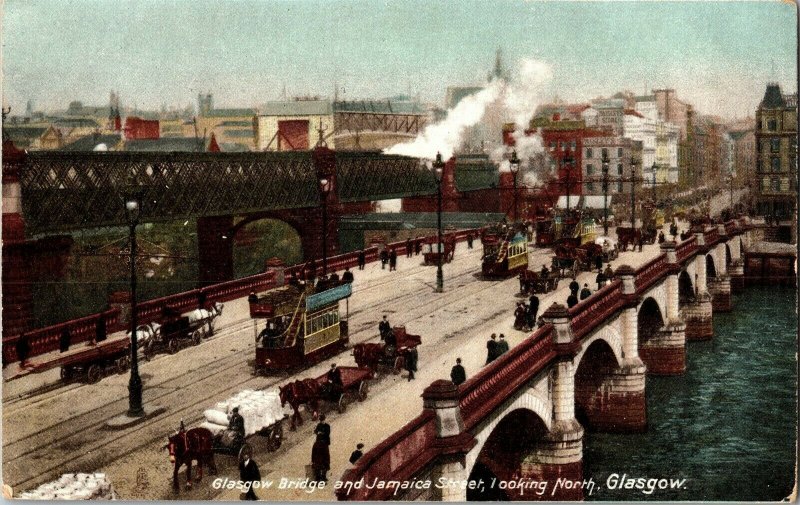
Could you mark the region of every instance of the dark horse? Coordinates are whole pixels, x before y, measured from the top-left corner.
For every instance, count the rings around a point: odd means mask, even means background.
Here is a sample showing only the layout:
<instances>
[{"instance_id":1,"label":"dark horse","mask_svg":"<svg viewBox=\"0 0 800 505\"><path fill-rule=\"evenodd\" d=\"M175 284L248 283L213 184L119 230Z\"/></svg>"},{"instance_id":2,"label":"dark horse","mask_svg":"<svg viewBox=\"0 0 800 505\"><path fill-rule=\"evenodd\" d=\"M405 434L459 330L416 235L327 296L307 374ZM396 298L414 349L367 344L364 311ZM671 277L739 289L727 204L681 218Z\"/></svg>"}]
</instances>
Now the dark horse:
<instances>
[{"instance_id":1,"label":"dark horse","mask_svg":"<svg viewBox=\"0 0 800 505\"><path fill-rule=\"evenodd\" d=\"M207 465L211 474L216 474L216 468L213 455L212 447L213 435L207 428L193 428L187 431L181 428L178 432L168 437L168 443L165 447L169 449L170 461L174 463L173 480L173 487L174 491L179 491L178 472L183 463L187 466L186 475L186 489L192 488L191 477L192 461L196 460L198 464L198 474L197 481L201 481L203 474L203 464Z\"/></svg>"},{"instance_id":2,"label":"dark horse","mask_svg":"<svg viewBox=\"0 0 800 505\"><path fill-rule=\"evenodd\" d=\"M300 405L307 405L313 410L312 418L316 420L319 409L319 402L322 387L315 379L304 379L289 383L280 388L279 394L282 407L288 402L294 412L291 425L290 430L295 431L297 420L299 425L303 425L303 419L299 412Z\"/></svg>"}]
</instances>

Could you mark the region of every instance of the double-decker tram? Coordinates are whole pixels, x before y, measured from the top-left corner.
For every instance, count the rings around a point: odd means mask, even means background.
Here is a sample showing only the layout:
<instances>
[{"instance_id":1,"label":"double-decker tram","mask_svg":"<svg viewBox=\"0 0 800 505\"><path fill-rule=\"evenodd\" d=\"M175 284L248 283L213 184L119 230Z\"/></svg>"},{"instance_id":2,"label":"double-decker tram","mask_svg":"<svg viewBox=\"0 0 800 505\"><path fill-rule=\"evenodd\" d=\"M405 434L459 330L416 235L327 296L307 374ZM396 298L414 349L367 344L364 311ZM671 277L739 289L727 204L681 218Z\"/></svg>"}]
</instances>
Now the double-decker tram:
<instances>
[{"instance_id":1,"label":"double-decker tram","mask_svg":"<svg viewBox=\"0 0 800 505\"><path fill-rule=\"evenodd\" d=\"M266 327L258 334L255 366L257 374L276 370L286 370L314 364L344 349L348 341L347 313L343 318L338 304L352 295L351 283L322 281L316 285L291 284L271 291L250 302L251 318L264 318Z\"/></svg>"},{"instance_id":2,"label":"double-decker tram","mask_svg":"<svg viewBox=\"0 0 800 505\"><path fill-rule=\"evenodd\" d=\"M482 235L481 240L483 248L482 265L482 272L485 277L510 277L528 268L528 245L525 232L504 226L487 229Z\"/></svg>"}]
</instances>

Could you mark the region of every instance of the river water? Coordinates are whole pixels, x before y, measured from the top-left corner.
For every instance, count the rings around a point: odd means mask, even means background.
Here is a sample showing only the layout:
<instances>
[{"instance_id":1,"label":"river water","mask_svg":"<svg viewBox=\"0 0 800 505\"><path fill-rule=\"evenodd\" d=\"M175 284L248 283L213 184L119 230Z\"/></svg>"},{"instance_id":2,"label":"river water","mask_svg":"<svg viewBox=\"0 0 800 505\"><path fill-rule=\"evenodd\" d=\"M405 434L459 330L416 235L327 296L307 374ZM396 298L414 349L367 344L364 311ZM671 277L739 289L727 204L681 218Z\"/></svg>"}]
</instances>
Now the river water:
<instances>
[{"instance_id":1,"label":"river water","mask_svg":"<svg viewBox=\"0 0 800 505\"><path fill-rule=\"evenodd\" d=\"M685 375L674 377L647 377L648 432L635 435L616 435L589 433L585 435L584 457L585 479L592 478L596 485L586 500L664 500L771 501L785 499L791 492L794 485L797 407L796 342L797 335L796 294L792 288L748 287L743 293L733 296L734 312L728 314L714 313L714 338L707 342L692 342L687 345L687 369ZM633 483L645 489L609 489L607 479L614 474L612 484L625 474L627 479L687 479L680 489L659 489L657 481ZM651 486L656 488L651 494L643 493Z\"/></svg>"}]
</instances>

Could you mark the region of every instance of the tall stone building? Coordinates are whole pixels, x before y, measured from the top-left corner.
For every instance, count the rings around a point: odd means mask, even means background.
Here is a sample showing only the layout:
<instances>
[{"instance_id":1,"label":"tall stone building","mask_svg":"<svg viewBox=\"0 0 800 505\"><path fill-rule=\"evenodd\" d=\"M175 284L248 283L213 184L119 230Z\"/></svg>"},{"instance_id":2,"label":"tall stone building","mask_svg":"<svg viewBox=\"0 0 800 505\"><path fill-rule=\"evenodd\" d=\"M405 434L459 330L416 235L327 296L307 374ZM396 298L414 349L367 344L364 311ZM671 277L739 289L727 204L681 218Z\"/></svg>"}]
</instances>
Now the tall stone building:
<instances>
[{"instance_id":1,"label":"tall stone building","mask_svg":"<svg viewBox=\"0 0 800 505\"><path fill-rule=\"evenodd\" d=\"M797 95L783 95L778 83L768 83L765 94L756 112L756 166L757 170L756 211L758 215L770 215L785 219L791 218L795 210L797 163Z\"/></svg>"}]
</instances>

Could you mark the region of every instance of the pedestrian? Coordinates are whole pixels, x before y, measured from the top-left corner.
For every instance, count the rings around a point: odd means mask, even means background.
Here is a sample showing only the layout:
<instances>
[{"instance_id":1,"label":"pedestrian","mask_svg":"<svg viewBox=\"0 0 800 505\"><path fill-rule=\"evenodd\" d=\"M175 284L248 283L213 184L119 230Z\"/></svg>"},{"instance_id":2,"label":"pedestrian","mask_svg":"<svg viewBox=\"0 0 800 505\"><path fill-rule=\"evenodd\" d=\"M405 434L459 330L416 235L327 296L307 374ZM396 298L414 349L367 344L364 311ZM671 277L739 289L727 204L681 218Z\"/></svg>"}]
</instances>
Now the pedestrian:
<instances>
[{"instance_id":1,"label":"pedestrian","mask_svg":"<svg viewBox=\"0 0 800 505\"><path fill-rule=\"evenodd\" d=\"M540 276L544 279L546 279L549 277L549 273L550 273L546 265L543 265L540 272Z\"/></svg>"},{"instance_id":2,"label":"pedestrian","mask_svg":"<svg viewBox=\"0 0 800 505\"><path fill-rule=\"evenodd\" d=\"M325 422L327 417L323 414L319 418L319 422L315 428L314 432L316 437L316 440L324 442L326 445L330 445L331 441L331 428L329 424Z\"/></svg>"},{"instance_id":3,"label":"pedestrian","mask_svg":"<svg viewBox=\"0 0 800 505\"><path fill-rule=\"evenodd\" d=\"M467 236L467 241L468 249L473 249L473 242L474 238L472 234L470 232Z\"/></svg>"},{"instance_id":4,"label":"pedestrian","mask_svg":"<svg viewBox=\"0 0 800 505\"><path fill-rule=\"evenodd\" d=\"M389 270L392 271L396 271L397 263L397 254L395 249L392 249L389 256Z\"/></svg>"},{"instance_id":5,"label":"pedestrian","mask_svg":"<svg viewBox=\"0 0 800 505\"><path fill-rule=\"evenodd\" d=\"M591 292L588 286L588 284L584 284L584 286L580 293L580 300L583 300L591 296Z\"/></svg>"},{"instance_id":6,"label":"pedestrian","mask_svg":"<svg viewBox=\"0 0 800 505\"><path fill-rule=\"evenodd\" d=\"M258 297L255 292L251 292L248 297L248 303L250 304L257 303L258 301Z\"/></svg>"},{"instance_id":7,"label":"pedestrian","mask_svg":"<svg viewBox=\"0 0 800 505\"><path fill-rule=\"evenodd\" d=\"M603 259L601 254L599 254L595 256L595 267L598 271L602 269L602 261Z\"/></svg>"},{"instance_id":8,"label":"pedestrian","mask_svg":"<svg viewBox=\"0 0 800 505\"><path fill-rule=\"evenodd\" d=\"M411 258L413 253L413 249L412 245L411 240L410 238L407 238L406 243L406 256L407 258Z\"/></svg>"},{"instance_id":9,"label":"pedestrian","mask_svg":"<svg viewBox=\"0 0 800 505\"><path fill-rule=\"evenodd\" d=\"M578 304L578 298L576 292L573 292L568 296L567 301L568 308L571 308Z\"/></svg>"},{"instance_id":10,"label":"pedestrian","mask_svg":"<svg viewBox=\"0 0 800 505\"><path fill-rule=\"evenodd\" d=\"M379 324L379 332L381 340L385 340L387 334L392 331L390 323L389 323L386 315L384 315L382 320Z\"/></svg>"},{"instance_id":11,"label":"pedestrian","mask_svg":"<svg viewBox=\"0 0 800 505\"><path fill-rule=\"evenodd\" d=\"M358 443L356 447L356 450L352 452L349 461L351 464L355 464L363 455L363 453L362 449L364 448L364 444L362 443Z\"/></svg>"},{"instance_id":12,"label":"pedestrian","mask_svg":"<svg viewBox=\"0 0 800 505\"><path fill-rule=\"evenodd\" d=\"M358 256L358 269L360 270L364 270L365 262L366 262L365 257L365 250L360 250Z\"/></svg>"},{"instance_id":13,"label":"pedestrian","mask_svg":"<svg viewBox=\"0 0 800 505\"><path fill-rule=\"evenodd\" d=\"M320 416L320 421L315 429L316 440L312 448L312 466L314 473L314 477L316 481L327 482L327 472L330 468L330 426L325 421L325 415Z\"/></svg>"},{"instance_id":14,"label":"pedestrian","mask_svg":"<svg viewBox=\"0 0 800 505\"><path fill-rule=\"evenodd\" d=\"M496 339L497 337L495 333L493 333L488 341L486 345L487 349L487 355L486 364L491 363L497 357L498 353L497 343Z\"/></svg>"},{"instance_id":15,"label":"pedestrian","mask_svg":"<svg viewBox=\"0 0 800 505\"><path fill-rule=\"evenodd\" d=\"M501 333L499 337L499 341L497 344L497 357L503 356L502 355L506 352L508 352L509 348L508 342L505 340L505 336Z\"/></svg>"},{"instance_id":16,"label":"pedestrian","mask_svg":"<svg viewBox=\"0 0 800 505\"><path fill-rule=\"evenodd\" d=\"M637 239L639 252L642 252L643 246L643 238L641 233L640 233Z\"/></svg>"},{"instance_id":17,"label":"pedestrian","mask_svg":"<svg viewBox=\"0 0 800 505\"><path fill-rule=\"evenodd\" d=\"M673 221L670 226L670 235L672 236L673 242L678 234L678 229L677 224Z\"/></svg>"},{"instance_id":18,"label":"pedestrian","mask_svg":"<svg viewBox=\"0 0 800 505\"><path fill-rule=\"evenodd\" d=\"M385 269L386 263L387 265L389 258L388 253L385 249L380 252L380 256L381 264L382 269Z\"/></svg>"},{"instance_id":19,"label":"pedestrian","mask_svg":"<svg viewBox=\"0 0 800 505\"><path fill-rule=\"evenodd\" d=\"M95 341L99 343L107 339L107 334L106 319L104 315L100 315L97 320L96 324Z\"/></svg>"},{"instance_id":20,"label":"pedestrian","mask_svg":"<svg viewBox=\"0 0 800 505\"><path fill-rule=\"evenodd\" d=\"M531 327L533 327L536 323L539 307L539 299L534 293L529 299L529 308L528 308L530 316L532 323Z\"/></svg>"},{"instance_id":21,"label":"pedestrian","mask_svg":"<svg viewBox=\"0 0 800 505\"><path fill-rule=\"evenodd\" d=\"M421 252L422 248L422 244L421 240L417 239L415 242L415 255L419 255Z\"/></svg>"},{"instance_id":22,"label":"pedestrian","mask_svg":"<svg viewBox=\"0 0 800 505\"><path fill-rule=\"evenodd\" d=\"M605 286L606 284L606 278L602 270L599 270L597 275L596 278L597 288L598 290Z\"/></svg>"},{"instance_id":23,"label":"pedestrian","mask_svg":"<svg viewBox=\"0 0 800 505\"><path fill-rule=\"evenodd\" d=\"M242 459L239 464L240 478L247 491L239 499L250 501L258 501L259 499L254 491L254 486L256 482L260 482L261 478L260 472L258 466L255 461L251 458L251 454L248 450L244 454Z\"/></svg>"},{"instance_id":24,"label":"pedestrian","mask_svg":"<svg viewBox=\"0 0 800 505\"><path fill-rule=\"evenodd\" d=\"M514 329L519 330L524 330L526 323L527 314L527 310L523 302L518 302L516 308L514 312Z\"/></svg>"},{"instance_id":25,"label":"pedestrian","mask_svg":"<svg viewBox=\"0 0 800 505\"><path fill-rule=\"evenodd\" d=\"M71 337L69 329L65 327L62 331L60 336L59 349L61 353L67 352L70 346Z\"/></svg>"},{"instance_id":26,"label":"pedestrian","mask_svg":"<svg viewBox=\"0 0 800 505\"><path fill-rule=\"evenodd\" d=\"M456 358L456 365L453 366L450 373L451 381L457 386L465 382L466 380L466 373L464 368L461 364L461 358Z\"/></svg>"},{"instance_id":27,"label":"pedestrian","mask_svg":"<svg viewBox=\"0 0 800 505\"><path fill-rule=\"evenodd\" d=\"M604 272L604 276L605 276L607 281L609 282L613 279L614 275L613 269L611 267L610 263L608 263Z\"/></svg>"},{"instance_id":28,"label":"pedestrian","mask_svg":"<svg viewBox=\"0 0 800 505\"><path fill-rule=\"evenodd\" d=\"M21 334L19 338L15 345L16 353L20 363L20 367L24 368L28 365L27 361L29 356L29 344L27 335Z\"/></svg>"},{"instance_id":29,"label":"pedestrian","mask_svg":"<svg viewBox=\"0 0 800 505\"><path fill-rule=\"evenodd\" d=\"M354 279L353 276L352 272L347 267L342 275L342 281L345 283L352 283Z\"/></svg>"},{"instance_id":30,"label":"pedestrian","mask_svg":"<svg viewBox=\"0 0 800 505\"><path fill-rule=\"evenodd\" d=\"M572 280L569 285L570 293L577 296L580 286L576 279L576 276L573 274Z\"/></svg>"},{"instance_id":31,"label":"pedestrian","mask_svg":"<svg viewBox=\"0 0 800 505\"><path fill-rule=\"evenodd\" d=\"M665 236L663 232L664 231L660 231L658 235L658 243L661 244L665 242Z\"/></svg>"},{"instance_id":32,"label":"pedestrian","mask_svg":"<svg viewBox=\"0 0 800 505\"><path fill-rule=\"evenodd\" d=\"M405 358L405 368L408 372L408 381L415 380L415 374L413 373L417 371L418 352L416 348L412 346L407 352Z\"/></svg>"}]
</instances>

